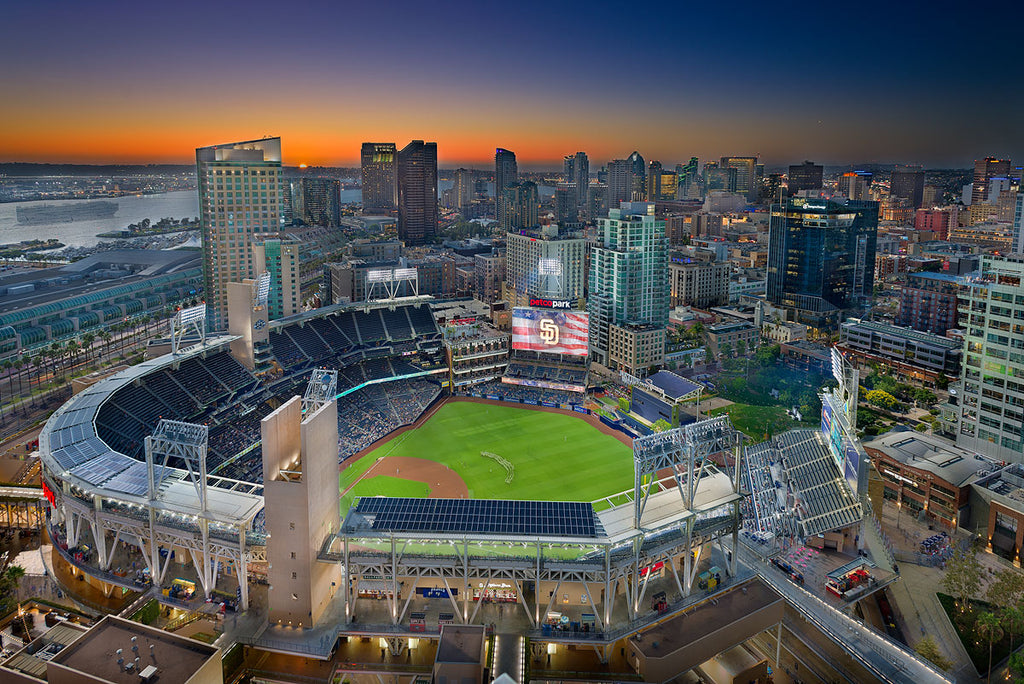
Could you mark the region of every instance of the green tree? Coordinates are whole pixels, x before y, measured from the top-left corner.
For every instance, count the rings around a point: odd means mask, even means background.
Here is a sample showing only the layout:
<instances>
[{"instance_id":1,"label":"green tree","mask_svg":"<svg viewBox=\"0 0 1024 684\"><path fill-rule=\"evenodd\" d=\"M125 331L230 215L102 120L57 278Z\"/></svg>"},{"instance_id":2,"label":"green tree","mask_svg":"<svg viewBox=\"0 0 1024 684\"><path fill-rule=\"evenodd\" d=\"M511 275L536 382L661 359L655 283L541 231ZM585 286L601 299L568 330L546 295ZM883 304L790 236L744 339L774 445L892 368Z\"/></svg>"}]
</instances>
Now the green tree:
<instances>
[{"instance_id":1,"label":"green tree","mask_svg":"<svg viewBox=\"0 0 1024 684\"><path fill-rule=\"evenodd\" d=\"M1014 681L1021 681L1024 677L1024 652L1018 651L1010 654L1008 663L1008 669L1015 677Z\"/></svg>"},{"instance_id":2,"label":"green tree","mask_svg":"<svg viewBox=\"0 0 1024 684\"><path fill-rule=\"evenodd\" d=\"M984 612L977 616L976 627L979 634L987 639L989 644L989 652L987 681L991 681L992 657L993 644L1002 638L1003 632L999 616L991 612Z\"/></svg>"},{"instance_id":3,"label":"green tree","mask_svg":"<svg viewBox=\"0 0 1024 684\"><path fill-rule=\"evenodd\" d=\"M652 429L656 432L663 432L671 428L670 423L664 419L659 419L652 424Z\"/></svg>"},{"instance_id":4,"label":"green tree","mask_svg":"<svg viewBox=\"0 0 1024 684\"><path fill-rule=\"evenodd\" d=\"M736 351L739 356L746 356L747 350L747 345L745 340L739 339L741 340L737 340L736 347Z\"/></svg>"},{"instance_id":5,"label":"green tree","mask_svg":"<svg viewBox=\"0 0 1024 684\"><path fill-rule=\"evenodd\" d=\"M718 354L719 358L731 358L733 354L733 350L732 345L728 342L721 342L718 346Z\"/></svg>"},{"instance_id":6,"label":"green tree","mask_svg":"<svg viewBox=\"0 0 1024 684\"><path fill-rule=\"evenodd\" d=\"M987 588L985 594L986 600L1001 611L1020 604L1024 601L1024 573L1015 569L1006 568L997 572Z\"/></svg>"},{"instance_id":7,"label":"green tree","mask_svg":"<svg viewBox=\"0 0 1024 684\"><path fill-rule=\"evenodd\" d=\"M887 410L896 410L900 405L898 400L891 394L884 390L876 389L868 391L865 397L866 401L870 404L875 405Z\"/></svg>"},{"instance_id":8,"label":"green tree","mask_svg":"<svg viewBox=\"0 0 1024 684\"><path fill-rule=\"evenodd\" d=\"M950 381L944 374L940 373L936 380L936 387L941 390L947 390L949 386Z\"/></svg>"},{"instance_id":9,"label":"green tree","mask_svg":"<svg viewBox=\"0 0 1024 684\"><path fill-rule=\"evenodd\" d=\"M1004 609L1001 614L1003 622L1009 633L1011 651L1014 646L1015 637L1024 625L1024 609L1015 604Z\"/></svg>"},{"instance_id":10,"label":"green tree","mask_svg":"<svg viewBox=\"0 0 1024 684\"><path fill-rule=\"evenodd\" d=\"M962 613L968 609L968 599L980 590L983 576L982 567L976 556L976 552L972 549L968 550L957 549L947 563L945 573L941 582L944 589L957 600L957 604Z\"/></svg>"},{"instance_id":11,"label":"green tree","mask_svg":"<svg viewBox=\"0 0 1024 684\"><path fill-rule=\"evenodd\" d=\"M776 344L767 344L759 347L755 353L755 358L758 364L763 367L767 367L775 365L779 358L781 353L780 345Z\"/></svg>"},{"instance_id":12,"label":"green tree","mask_svg":"<svg viewBox=\"0 0 1024 684\"><path fill-rule=\"evenodd\" d=\"M953 665L942 653L939 649L934 639L930 636L924 636L915 647L916 653L943 670L947 670Z\"/></svg>"}]
</instances>

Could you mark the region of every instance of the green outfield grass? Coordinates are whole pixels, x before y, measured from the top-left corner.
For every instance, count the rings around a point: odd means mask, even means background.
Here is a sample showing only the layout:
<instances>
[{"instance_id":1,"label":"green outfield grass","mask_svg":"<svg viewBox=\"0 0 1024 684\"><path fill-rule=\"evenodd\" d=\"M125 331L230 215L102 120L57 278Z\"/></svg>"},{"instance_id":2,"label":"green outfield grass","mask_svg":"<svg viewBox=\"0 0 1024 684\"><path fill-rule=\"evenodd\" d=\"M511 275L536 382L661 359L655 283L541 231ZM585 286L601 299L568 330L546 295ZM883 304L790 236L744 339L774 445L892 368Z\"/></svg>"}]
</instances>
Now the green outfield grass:
<instances>
[{"instance_id":1,"label":"green outfield grass","mask_svg":"<svg viewBox=\"0 0 1024 684\"><path fill-rule=\"evenodd\" d=\"M412 497L424 498L430 495L430 487L424 482L412 481L390 476L374 476L360 481L343 495L341 502L341 510L346 511L356 497L368 496Z\"/></svg>"},{"instance_id":2,"label":"green outfield grass","mask_svg":"<svg viewBox=\"0 0 1024 684\"><path fill-rule=\"evenodd\" d=\"M508 499L589 501L620 492L633 486L632 450L615 438L604 434L581 419L562 414L469 402L450 402L437 411L425 424L379 447L341 472L342 491L353 483L379 458L392 456L424 458L446 464L459 474L467 485L471 497L481 499ZM351 493L360 495L427 496L426 491L418 494L399 493L387 482L379 491L374 483L395 478L376 477L358 484ZM492 460L481 456L482 450L496 454L514 464L515 474L511 484L505 484L506 471Z\"/></svg>"}]
</instances>

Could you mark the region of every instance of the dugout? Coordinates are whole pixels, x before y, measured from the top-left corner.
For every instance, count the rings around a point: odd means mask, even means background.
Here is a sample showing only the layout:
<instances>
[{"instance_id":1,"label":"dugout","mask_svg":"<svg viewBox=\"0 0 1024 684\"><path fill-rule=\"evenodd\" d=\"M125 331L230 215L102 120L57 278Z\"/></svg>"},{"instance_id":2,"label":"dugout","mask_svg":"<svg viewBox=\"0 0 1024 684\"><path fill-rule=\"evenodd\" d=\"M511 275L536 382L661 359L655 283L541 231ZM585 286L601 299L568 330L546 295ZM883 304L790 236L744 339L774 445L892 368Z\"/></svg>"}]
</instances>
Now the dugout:
<instances>
[{"instance_id":1,"label":"dugout","mask_svg":"<svg viewBox=\"0 0 1024 684\"><path fill-rule=\"evenodd\" d=\"M653 423L660 419L667 421L673 428L694 422L696 411L691 414L683 410L684 403L698 399L703 386L671 372L662 370L639 383L634 383L631 388L631 411Z\"/></svg>"}]
</instances>

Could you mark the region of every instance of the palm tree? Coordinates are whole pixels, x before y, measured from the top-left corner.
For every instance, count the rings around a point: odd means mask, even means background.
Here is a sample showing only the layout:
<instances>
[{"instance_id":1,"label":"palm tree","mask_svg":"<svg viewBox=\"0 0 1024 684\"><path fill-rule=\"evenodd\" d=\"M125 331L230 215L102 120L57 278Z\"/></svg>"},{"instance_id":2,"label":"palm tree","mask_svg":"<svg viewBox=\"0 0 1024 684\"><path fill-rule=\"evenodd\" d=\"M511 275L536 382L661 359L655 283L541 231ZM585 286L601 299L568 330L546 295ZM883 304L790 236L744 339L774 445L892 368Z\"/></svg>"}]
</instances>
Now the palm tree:
<instances>
[{"instance_id":1,"label":"palm tree","mask_svg":"<svg viewBox=\"0 0 1024 684\"><path fill-rule=\"evenodd\" d=\"M112 336L111 331L105 329L100 332L100 337L103 342L103 348L100 355L109 355L109 347Z\"/></svg>"},{"instance_id":2,"label":"palm tree","mask_svg":"<svg viewBox=\"0 0 1024 684\"><path fill-rule=\"evenodd\" d=\"M67 344L66 348L71 361L70 365L73 373L74 369L77 365L78 356L80 349L79 341L72 339Z\"/></svg>"},{"instance_id":3,"label":"palm tree","mask_svg":"<svg viewBox=\"0 0 1024 684\"><path fill-rule=\"evenodd\" d=\"M91 332L87 332L82 337L82 342L83 350L86 354L87 363L92 360L92 348L97 337Z\"/></svg>"},{"instance_id":4,"label":"palm tree","mask_svg":"<svg viewBox=\"0 0 1024 684\"><path fill-rule=\"evenodd\" d=\"M1002 615L1003 622L1009 632L1010 640L1010 648L1012 653L1014 645L1014 637L1024 623L1024 611L1018 605L1014 605L1003 608Z\"/></svg>"},{"instance_id":5,"label":"palm tree","mask_svg":"<svg viewBox=\"0 0 1024 684\"><path fill-rule=\"evenodd\" d=\"M988 673L987 680L991 682L992 653L994 641L1001 639L1003 635L1000 618L994 613L990 612L983 612L977 617L976 627L979 634L987 636L989 644L989 652Z\"/></svg>"}]
</instances>

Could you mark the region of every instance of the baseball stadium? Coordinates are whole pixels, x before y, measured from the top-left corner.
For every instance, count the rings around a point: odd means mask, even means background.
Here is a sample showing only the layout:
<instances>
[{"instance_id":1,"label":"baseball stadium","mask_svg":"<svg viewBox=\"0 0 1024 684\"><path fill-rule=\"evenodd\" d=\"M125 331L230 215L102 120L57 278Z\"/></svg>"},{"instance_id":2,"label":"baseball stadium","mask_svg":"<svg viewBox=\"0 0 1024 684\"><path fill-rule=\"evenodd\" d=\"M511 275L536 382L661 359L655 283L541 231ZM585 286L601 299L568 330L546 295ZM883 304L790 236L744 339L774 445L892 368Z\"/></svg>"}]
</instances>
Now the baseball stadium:
<instances>
[{"instance_id":1,"label":"baseball stadium","mask_svg":"<svg viewBox=\"0 0 1024 684\"><path fill-rule=\"evenodd\" d=\"M514 651L585 647L603 664L628 646L634 668L653 667L656 660L636 634L717 604L717 598L739 587L757 603L727 615L736 644L781 622L783 600L757 578L758 570L737 561L752 482L740 434L724 415L641 436L589 411L585 353L573 353L574 313L532 321L554 320L567 350L554 355L516 343L525 333L515 317L511 335L469 321L443 322L431 298L415 297L329 307L269 322L259 282L247 281L229 293L229 333L207 337L202 311L179 311L168 344L146 360L81 389L51 416L40 435L39 448L48 507L47 526L56 558L81 582L112 598L141 593L185 610L212 599L265 615L263 628L234 641L272 651L328 660L347 638L375 639L394 657L415 649L421 640L443 641L447 625L515 635ZM706 647L674 654L671 667L683 672L706 659Z\"/></svg>"}]
</instances>

